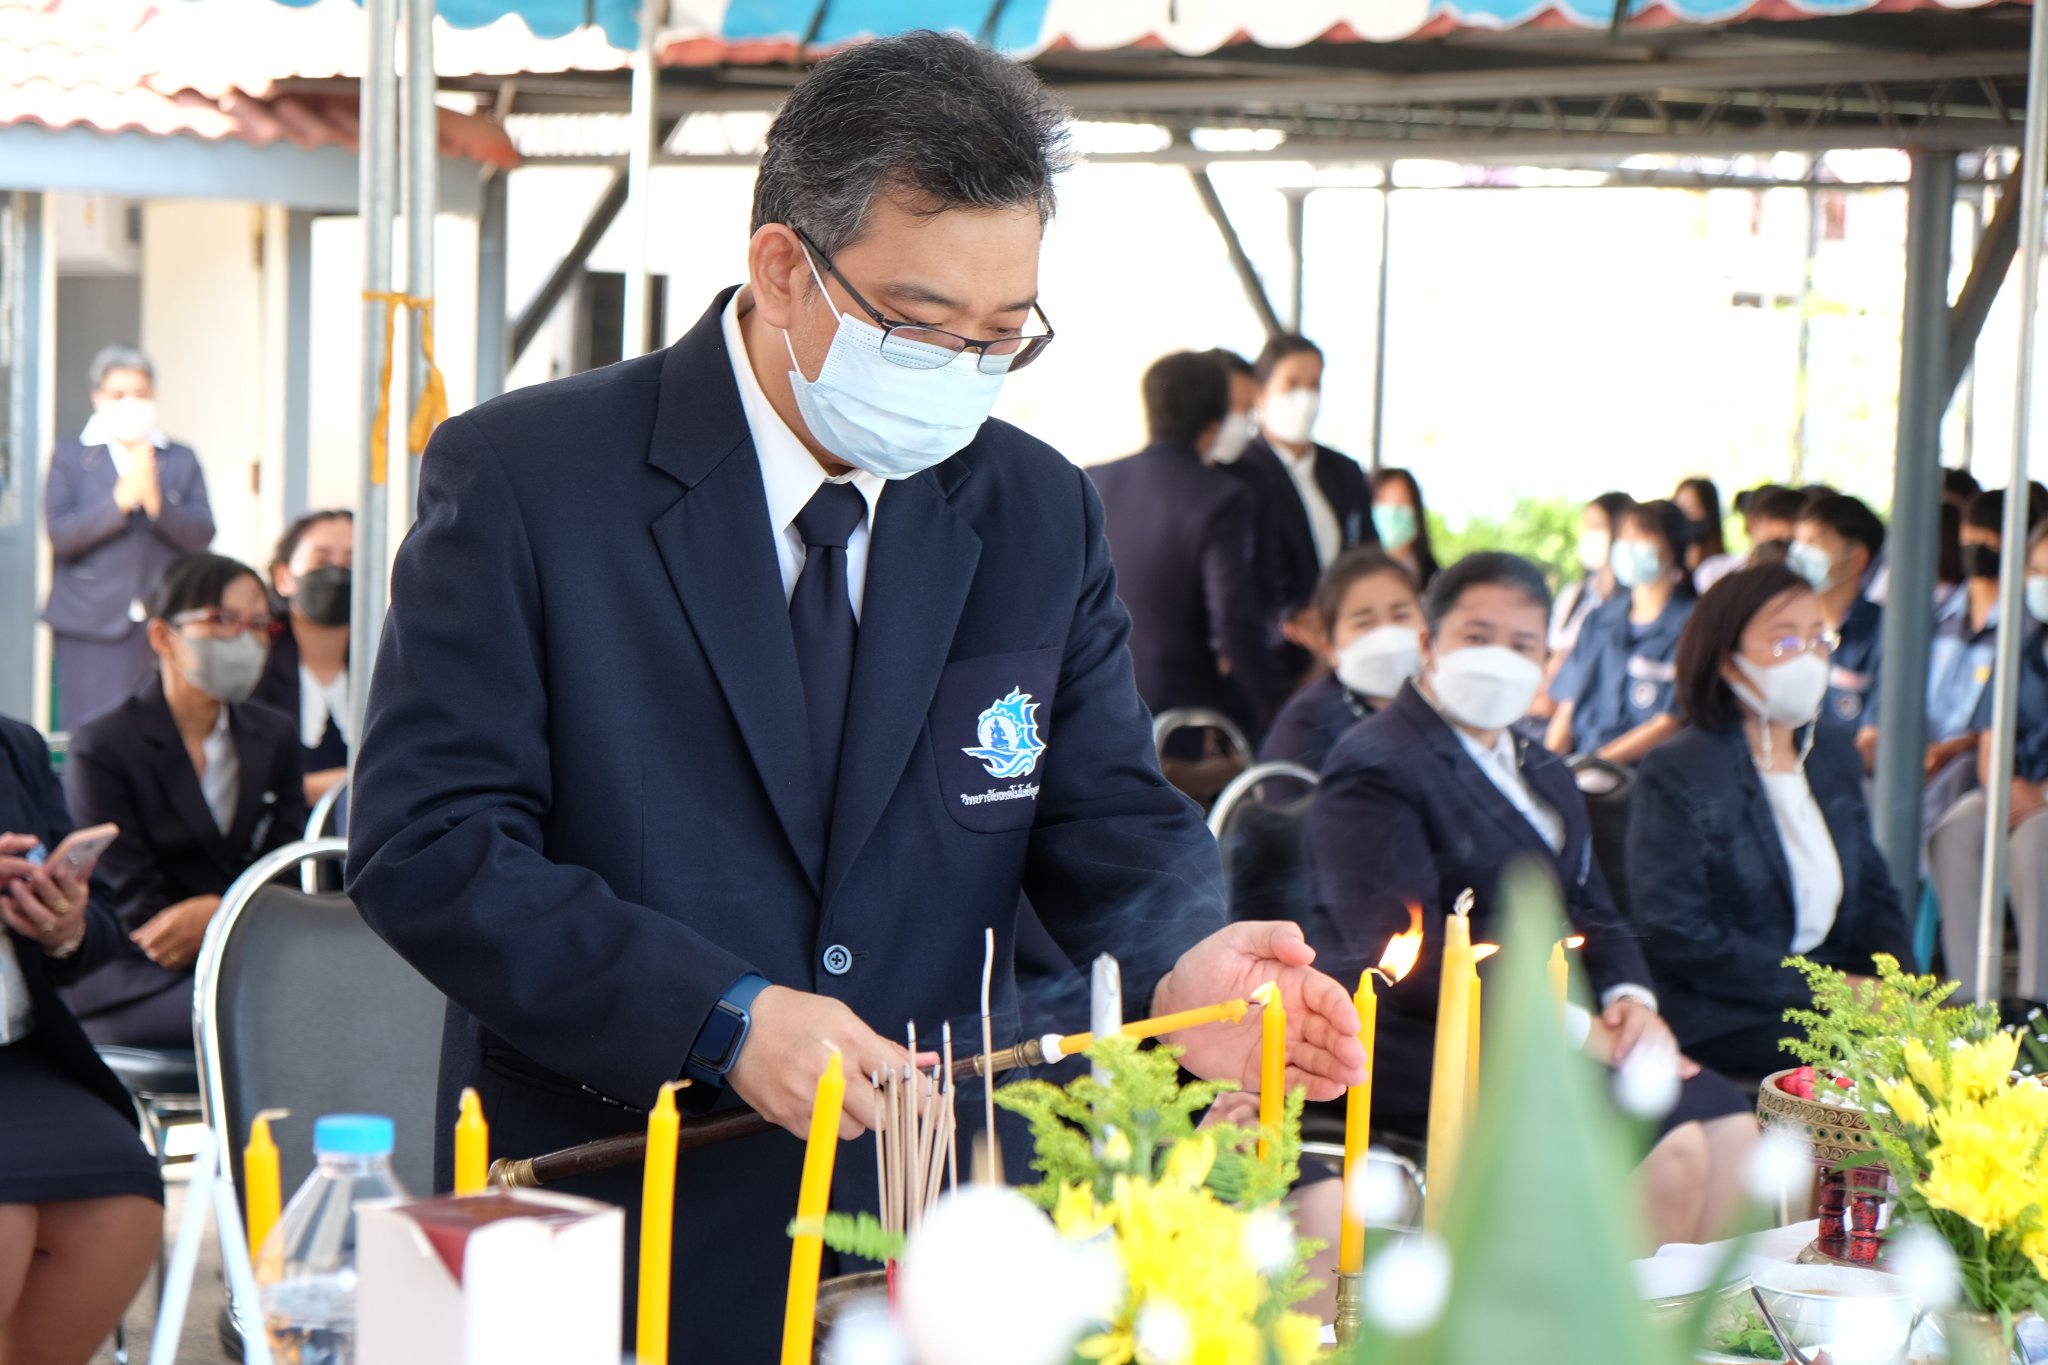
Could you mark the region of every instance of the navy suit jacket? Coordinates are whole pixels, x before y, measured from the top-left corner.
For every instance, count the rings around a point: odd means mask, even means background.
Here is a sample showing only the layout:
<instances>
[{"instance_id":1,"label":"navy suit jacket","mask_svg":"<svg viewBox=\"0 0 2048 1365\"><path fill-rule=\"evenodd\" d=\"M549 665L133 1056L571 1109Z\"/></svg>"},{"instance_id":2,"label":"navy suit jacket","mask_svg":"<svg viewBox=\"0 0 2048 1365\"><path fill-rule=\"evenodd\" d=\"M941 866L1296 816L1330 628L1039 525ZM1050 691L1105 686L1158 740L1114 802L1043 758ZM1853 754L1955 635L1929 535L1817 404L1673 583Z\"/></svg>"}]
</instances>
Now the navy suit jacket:
<instances>
[{"instance_id":1,"label":"navy suit jacket","mask_svg":"<svg viewBox=\"0 0 2048 1365\"><path fill-rule=\"evenodd\" d=\"M163 498L160 517L152 521L140 508L123 514L112 496L118 477L106 446L83 447L75 437L59 441L51 462L45 493L45 516L54 559L52 589L42 617L56 634L108 642L120 640L134 627L130 605L148 596L167 566L182 555L206 549L216 528L196 453L175 443L157 451L158 479Z\"/></svg>"},{"instance_id":2,"label":"navy suit jacket","mask_svg":"<svg viewBox=\"0 0 2048 1365\"><path fill-rule=\"evenodd\" d=\"M1252 501L1238 481L1204 463L1193 447L1160 439L1136 455L1089 470L1100 498L1121 598L1131 615L1131 651L1139 694L1155 714L1180 706L1220 708L1261 729L1285 701L1290 685L1268 651L1254 581L1254 526Z\"/></svg>"},{"instance_id":3,"label":"navy suit jacket","mask_svg":"<svg viewBox=\"0 0 2048 1365\"><path fill-rule=\"evenodd\" d=\"M1647 756L1639 767L1631 799L1627 860L1636 918L1653 971L1663 1012L1683 1045L1781 1021L1786 1008L1811 1006L1811 995L1796 972L1783 967L1797 925L1790 874L1774 817L1740 727L1710 732L1688 727ZM1912 932L1873 834L1863 792L1863 768L1847 732L1824 723L1806 763L1806 776L1835 845L1843 876L1843 897L1833 929L1807 957L1854 973L1872 974L1872 953L1891 953L1903 963L1912 962Z\"/></svg>"},{"instance_id":4,"label":"navy suit jacket","mask_svg":"<svg viewBox=\"0 0 2048 1365\"><path fill-rule=\"evenodd\" d=\"M251 703L229 709L239 766L237 811L226 835L221 833L166 701L160 677L153 676L126 702L86 724L74 735L63 778L72 813L83 827L111 821L122 833L101 859L98 872L108 891L108 908L122 928L122 938L106 963L83 977L67 992L74 1011L86 1016L175 988L191 990L192 968L170 971L154 963L126 938L166 907L194 896L221 895L258 856L302 838L307 821L297 721Z\"/></svg>"},{"instance_id":5,"label":"navy suit jacket","mask_svg":"<svg viewBox=\"0 0 2048 1365\"><path fill-rule=\"evenodd\" d=\"M1120 957L1128 1000L1146 1002L1180 953L1224 923L1218 857L1195 807L1160 778L1131 667L1099 503L1085 474L1047 446L997 420L938 468L887 485L874 522L836 801L828 816L818 800L796 657L760 472L719 321L730 290L669 350L503 396L442 425L424 459L420 519L399 553L352 790L349 890L369 923L450 998L441 1079L446 1116L461 1086L479 1086L498 1153L518 1158L639 1127L658 1086L683 1074L689 1047L718 998L744 974L840 999L882 1034L978 1039L984 928L998 938L994 1009L998 1046L1018 1034L1011 951L1021 891L1069 958ZM692 1153L679 1170L675 1313L697 1358L772 1360L803 1144L779 1132ZM1044 750L1028 773L994 777L968 750L988 743L986 718L1004 701L1030 707ZM852 1147L837 1162L834 1208L874 1209L874 1165ZM628 1169L564 1186L637 1207L641 1173Z\"/></svg>"},{"instance_id":6,"label":"navy suit jacket","mask_svg":"<svg viewBox=\"0 0 2048 1365\"><path fill-rule=\"evenodd\" d=\"M1272 639L1278 642L1278 622L1309 604L1322 570L1307 512L1291 474L1268 441L1261 435L1250 442L1238 461L1224 468L1252 491L1257 521L1257 556L1262 595ZM1314 449L1316 481L1336 515L1344 547L1379 543L1371 517L1371 490L1366 472L1356 460L1318 444Z\"/></svg>"},{"instance_id":7,"label":"navy suit jacket","mask_svg":"<svg viewBox=\"0 0 2048 1365\"><path fill-rule=\"evenodd\" d=\"M1283 707L1261 743L1258 753L1259 762L1293 762L1319 773L1341 736L1360 720L1374 713L1369 700L1346 689L1331 671L1300 687Z\"/></svg>"},{"instance_id":8,"label":"navy suit jacket","mask_svg":"<svg viewBox=\"0 0 2048 1365\"><path fill-rule=\"evenodd\" d=\"M1321 969L1349 982L1378 960L1390 937L1408 928L1410 903L1421 908L1425 938L1421 960L1403 982L1381 992L1374 1097L1374 1118L1405 1134L1420 1135L1426 1121L1445 918L1463 890L1476 894L1470 933L1474 942L1500 942L1504 931L1498 888L1510 867L1527 862L1548 870L1558 882L1571 928L1588 939L1578 958L1595 997L1620 984L1649 985L1649 973L1634 937L1621 920L1593 852L1590 821L1582 795L1564 762L1541 747L1517 740L1523 774L1537 797L1558 812L1566 824L1562 851L1557 854L1484 773L1439 713L1409 683L1387 707L1350 728L1330 755L1311 810L1307 840L1318 900L1309 935Z\"/></svg>"},{"instance_id":9,"label":"navy suit jacket","mask_svg":"<svg viewBox=\"0 0 2048 1365\"><path fill-rule=\"evenodd\" d=\"M59 1069L132 1121L135 1112L127 1092L100 1059L57 990L109 958L125 940L104 908L106 887L96 873L87 914L87 934L78 952L68 959L51 959L32 941L5 928L29 988L34 1020L29 1036L14 1046L35 1050ZM39 734L22 722L0 716L0 833L26 834L40 838L46 850L54 850L74 828L45 743Z\"/></svg>"}]
</instances>

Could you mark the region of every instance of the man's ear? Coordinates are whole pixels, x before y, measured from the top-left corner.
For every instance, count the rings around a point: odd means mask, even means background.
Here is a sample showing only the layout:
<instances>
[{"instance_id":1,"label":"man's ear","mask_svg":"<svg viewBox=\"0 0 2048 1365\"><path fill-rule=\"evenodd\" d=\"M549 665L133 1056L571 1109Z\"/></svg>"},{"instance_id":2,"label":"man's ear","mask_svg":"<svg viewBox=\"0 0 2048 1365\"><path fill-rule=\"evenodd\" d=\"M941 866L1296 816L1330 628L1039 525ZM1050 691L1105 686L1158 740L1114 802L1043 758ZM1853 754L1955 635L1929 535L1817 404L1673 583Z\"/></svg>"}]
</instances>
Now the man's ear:
<instances>
[{"instance_id":1,"label":"man's ear","mask_svg":"<svg viewBox=\"0 0 2048 1365\"><path fill-rule=\"evenodd\" d=\"M770 223L762 226L751 238L748 251L749 280L753 302L763 321L778 329L788 330L810 284L811 270L807 257L794 231L785 225Z\"/></svg>"}]
</instances>

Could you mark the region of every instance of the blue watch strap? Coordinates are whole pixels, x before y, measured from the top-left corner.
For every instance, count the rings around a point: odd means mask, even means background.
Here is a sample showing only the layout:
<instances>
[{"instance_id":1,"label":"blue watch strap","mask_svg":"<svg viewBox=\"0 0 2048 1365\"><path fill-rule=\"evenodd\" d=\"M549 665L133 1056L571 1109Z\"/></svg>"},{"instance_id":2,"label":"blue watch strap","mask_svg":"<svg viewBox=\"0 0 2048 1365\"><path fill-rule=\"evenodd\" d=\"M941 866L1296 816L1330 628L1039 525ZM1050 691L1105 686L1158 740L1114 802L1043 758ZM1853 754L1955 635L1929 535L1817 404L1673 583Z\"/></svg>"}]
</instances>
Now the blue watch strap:
<instances>
[{"instance_id":1,"label":"blue watch strap","mask_svg":"<svg viewBox=\"0 0 2048 1365\"><path fill-rule=\"evenodd\" d=\"M751 1006L758 996L770 983L759 973L747 973L726 990L700 1027L685 1066L685 1076L701 1084L722 1087L726 1075L737 1058L751 1026Z\"/></svg>"}]
</instances>

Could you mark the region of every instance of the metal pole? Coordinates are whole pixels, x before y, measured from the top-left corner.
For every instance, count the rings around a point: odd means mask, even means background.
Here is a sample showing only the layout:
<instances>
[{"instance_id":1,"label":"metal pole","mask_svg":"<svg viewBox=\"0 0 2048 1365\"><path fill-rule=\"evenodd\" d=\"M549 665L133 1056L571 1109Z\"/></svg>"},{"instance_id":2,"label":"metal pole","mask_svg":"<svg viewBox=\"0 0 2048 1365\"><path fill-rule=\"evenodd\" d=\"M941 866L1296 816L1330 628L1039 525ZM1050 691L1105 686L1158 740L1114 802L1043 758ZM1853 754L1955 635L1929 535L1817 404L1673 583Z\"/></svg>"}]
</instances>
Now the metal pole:
<instances>
[{"instance_id":1,"label":"metal pole","mask_svg":"<svg viewBox=\"0 0 2048 1365\"><path fill-rule=\"evenodd\" d=\"M2020 170L2021 256L2019 356L2015 390L2015 412L2002 533L2000 617L1994 687L1994 720L1987 786L1986 855L1978 924L1978 948L1974 998L1981 1002L1999 999L2012 775L2015 755L2021 631L2019 608L2024 574L2029 447L2043 232L2043 195L2048 192L2048 28L2037 11L2031 15L2028 96Z\"/></svg>"},{"instance_id":2,"label":"metal pole","mask_svg":"<svg viewBox=\"0 0 2048 1365\"><path fill-rule=\"evenodd\" d=\"M1376 475L1384 465L1384 405L1386 389L1388 322L1390 291L1391 199L1393 188L1393 162L1383 167L1379 204L1379 252L1375 304L1375 334L1373 364L1370 469Z\"/></svg>"},{"instance_id":3,"label":"metal pole","mask_svg":"<svg viewBox=\"0 0 2048 1365\"><path fill-rule=\"evenodd\" d=\"M1796 414L1790 485L1796 487L1802 485L1804 465L1811 449L1811 409L1809 376L1814 305L1814 279L1817 254L1824 230L1824 211L1818 181L1820 159L1817 155L1810 163L1810 181L1805 191L1807 220L1799 306L1800 310L1795 366L1795 402Z\"/></svg>"},{"instance_id":4,"label":"metal pole","mask_svg":"<svg viewBox=\"0 0 2048 1365\"><path fill-rule=\"evenodd\" d=\"M436 10L435 0L404 0L407 54L404 88L407 162L404 211L408 229L408 294L430 300L435 294L435 236L438 207L438 109L433 27ZM405 427L413 398L423 391L428 373L423 334L428 320L418 308L409 311L411 346L410 378L402 397L393 406ZM418 464L414 458L408 462L407 495L407 522L417 519Z\"/></svg>"},{"instance_id":5,"label":"metal pole","mask_svg":"<svg viewBox=\"0 0 2048 1365\"><path fill-rule=\"evenodd\" d=\"M1217 227L1234 271L1247 298L1269 338L1285 331L1257 272L1245 250L1205 166L1189 166L1190 179L1205 209Z\"/></svg>"},{"instance_id":6,"label":"metal pole","mask_svg":"<svg viewBox=\"0 0 2048 1365\"><path fill-rule=\"evenodd\" d=\"M365 299L362 306L362 380L361 485L356 519L350 649L357 685L351 688L351 754L360 753L369 690L368 683L386 606L388 573L388 470L377 469L372 458L372 428L380 403L380 380L384 359L385 303ZM392 215L398 198L397 99L394 53L397 25L397 0L364 0L368 45L365 75L361 85L359 129L360 217L363 239L363 290L368 293L388 292L391 281Z\"/></svg>"},{"instance_id":7,"label":"metal pole","mask_svg":"<svg viewBox=\"0 0 2048 1365\"><path fill-rule=\"evenodd\" d=\"M477 305L477 363L476 396L478 403L503 393L509 355L507 347L508 317L507 271L509 171L496 170L485 180L478 230Z\"/></svg>"},{"instance_id":8,"label":"metal pole","mask_svg":"<svg viewBox=\"0 0 2048 1365\"><path fill-rule=\"evenodd\" d=\"M657 62L658 31L665 15L666 0L641 0L640 41L633 60L631 88L631 118L632 140L629 153L628 259L624 283L622 357L629 359L646 353L651 343L652 286L649 258L651 237L652 171L659 140L659 72Z\"/></svg>"},{"instance_id":9,"label":"metal pole","mask_svg":"<svg viewBox=\"0 0 2048 1365\"><path fill-rule=\"evenodd\" d=\"M1938 557L1940 485L1939 446L1941 415L1946 404L1947 288L1957 171L1953 153L1917 151L1912 152L1898 425L1891 527L1887 541L1891 578L1883 620L1884 682L1877 721L1876 832L1904 906L1918 904L1921 810L1926 730L1925 699Z\"/></svg>"},{"instance_id":10,"label":"metal pole","mask_svg":"<svg viewBox=\"0 0 2048 1365\"><path fill-rule=\"evenodd\" d=\"M1305 201L1309 191L1305 189L1284 191L1286 207L1286 231L1292 266L1290 301L1290 325L1297 334L1305 331Z\"/></svg>"}]
</instances>

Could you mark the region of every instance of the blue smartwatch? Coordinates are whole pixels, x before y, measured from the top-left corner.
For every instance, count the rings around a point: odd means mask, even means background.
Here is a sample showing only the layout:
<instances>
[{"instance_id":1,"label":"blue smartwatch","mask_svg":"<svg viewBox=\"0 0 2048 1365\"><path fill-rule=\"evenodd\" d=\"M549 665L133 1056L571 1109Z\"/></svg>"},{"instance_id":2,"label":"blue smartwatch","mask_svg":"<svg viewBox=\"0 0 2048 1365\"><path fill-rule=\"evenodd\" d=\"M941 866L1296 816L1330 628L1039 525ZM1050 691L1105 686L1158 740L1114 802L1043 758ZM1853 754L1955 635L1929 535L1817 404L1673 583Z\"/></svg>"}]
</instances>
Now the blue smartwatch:
<instances>
[{"instance_id":1,"label":"blue smartwatch","mask_svg":"<svg viewBox=\"0 0 2048 1365\"><path fill-rule=\"evenodd\" d=\"M699 1084L722 1087L743 1046L751 1026L751 1006L756 998L770 983L758 973L749 973L728 989L718 1001L700 1029L686 1062L685 1075Z\"/></svg>"}]
</instances>

